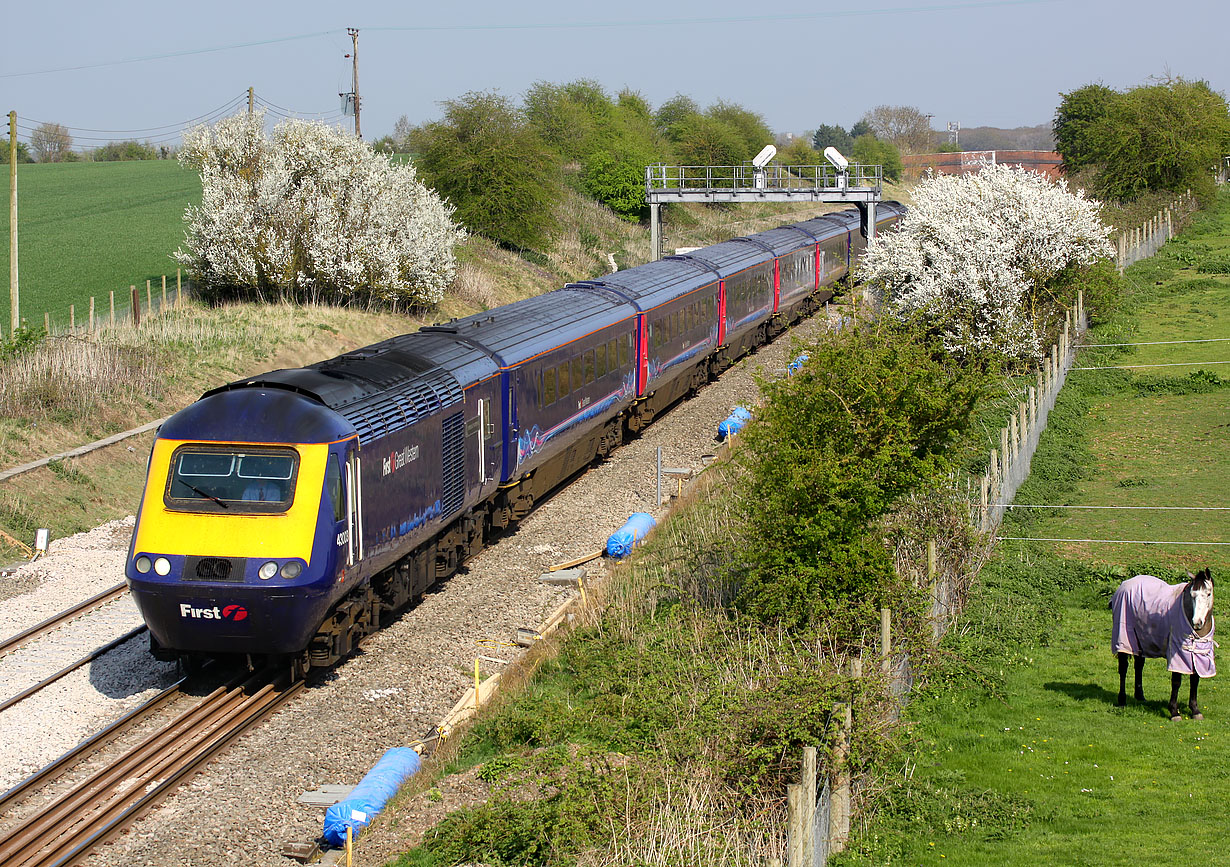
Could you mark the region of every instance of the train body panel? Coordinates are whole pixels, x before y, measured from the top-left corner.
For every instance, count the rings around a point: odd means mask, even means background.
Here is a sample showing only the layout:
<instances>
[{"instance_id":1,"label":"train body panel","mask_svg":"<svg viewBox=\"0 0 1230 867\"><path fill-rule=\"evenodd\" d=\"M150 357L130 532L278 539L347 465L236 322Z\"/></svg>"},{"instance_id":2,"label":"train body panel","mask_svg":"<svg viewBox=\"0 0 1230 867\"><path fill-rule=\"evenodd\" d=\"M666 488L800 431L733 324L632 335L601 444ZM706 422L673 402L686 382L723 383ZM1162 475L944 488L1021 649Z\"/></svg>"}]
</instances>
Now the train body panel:
<instances>
[{"instance_id":1,"label":"train body panel","mask_svg":"<svg viewBox=\"0 0 1230 867\"><path fill-rule=\"evenodd\" d=\"M831 286L848 274L861 236L857 212L840 212L639 266L388 340L300 369L274 371L217 388L163 424L155 443L125 574L156 646L172 654L240 653L338 659L387 611L415 597L480 547L486 531L518 521L548 491L652 419L652 415L831 295ZM887 202L878 211L877 231L888 230L904 210Z\"/></svg>"}]
</instances>

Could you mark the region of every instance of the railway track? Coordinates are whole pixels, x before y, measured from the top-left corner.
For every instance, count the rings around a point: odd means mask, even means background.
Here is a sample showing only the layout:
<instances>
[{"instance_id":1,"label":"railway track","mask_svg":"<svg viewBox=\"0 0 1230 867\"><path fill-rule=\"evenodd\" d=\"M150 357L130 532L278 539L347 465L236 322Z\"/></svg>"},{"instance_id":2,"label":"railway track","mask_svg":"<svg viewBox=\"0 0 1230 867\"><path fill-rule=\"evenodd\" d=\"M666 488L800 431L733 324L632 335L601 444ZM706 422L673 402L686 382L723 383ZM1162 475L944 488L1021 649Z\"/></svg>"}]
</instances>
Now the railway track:
<instances>
[{"instance_id":1,"label":"railway track","mask_svg":"<svg viewBox=\"0 0 1230 867\"><path fill-rule=\"evenodd\" d=\"M99 734L0 796L0 816L6 817L0 827L0 862L9 867L56 867L78 863L97 846L112 838L180 785L237 738L285 704L305 686L302 680L294 681L285 673L266 670L238 675L136 742L95 772L59 792L43 803L33 803L54 780L154 716L181 694L182 681L170 687Z\"/></svg>"},{"instance_id":2,"label":"railway track","mask_svg":"<svg viewBox=\"0 0 1230 867\"><path fill-rule=\"evenodd\" d=\"M35 640L59 628L76 617L101 607L114 601L127 592L126 583L122 582L60 612L45 620L9 638L0 641L0 658Z\"/></svg>"}]
</instances>

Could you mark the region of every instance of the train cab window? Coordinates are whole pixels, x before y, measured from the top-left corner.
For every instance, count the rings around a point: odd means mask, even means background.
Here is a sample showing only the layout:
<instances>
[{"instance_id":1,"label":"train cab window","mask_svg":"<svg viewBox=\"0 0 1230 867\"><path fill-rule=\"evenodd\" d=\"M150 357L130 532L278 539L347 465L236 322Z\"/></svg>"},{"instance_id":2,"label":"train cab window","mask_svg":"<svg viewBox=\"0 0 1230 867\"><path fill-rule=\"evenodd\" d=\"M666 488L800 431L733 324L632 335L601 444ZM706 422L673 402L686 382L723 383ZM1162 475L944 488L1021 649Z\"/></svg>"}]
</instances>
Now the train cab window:
<instances>
[{"instance_id":1,"label":"train cab window","mask_svg":"<svg viewBox=\"0 0 1230 867\"><path fill-rule=\"evenodd\" d=\"M596 360L596 377L600 379L606 376L608 370L607 361L607 344L602 344L597 347L595 354Z\"/></svg>"},{"instance_id":2,"label":"train cab window","mask_svg":"<svg viewBox=\"0 0 1230 867\"><path fill-rule=\"evenodd\" d=\"M187 445L179 447L173 454L164 501L168 508L178 511L218 513L283 513L293 503L298 466L298 453L288 448L242 448Z\"/></svg>"},{"instance_id":3,"label":"train cab window","mask_svg":"<svg viewBox=\"0 0 1230 867\"><path fill-rule=\"evenodd\" d=\"M579 355L571 360L571 381L573 390L579 390L585 383L582 360Z\"/></svg>"},{"instance_id":4,"label":"train cab window","mask_svg":"<svg viewBox=\"0 0 1230 867\"><path fill-rule=\"evenodd\" d=\"M328 460L325 479L325 488L330 499L335 522L339 522L345 519L345 507L343 496L342 478L337 454L330 454Z\"/></svg>"},{"instance_id":5,"label":"train cab window","mask_svg":"<svg viewBox=\"0 0 1230 867\"><path fill-rule=\"evenodd\" d=\"M584 353L582 357L584 368L584 382L587 384L594 382L596 378L595 373L595 350L589 350Z\"/></svg>"},{"instance_id":6,"label":"train cab window","mask_svg":"<svg viewBox=\"0 0 1230 867\"><path fill-rule=\"evenodd\" d=\"M543 406L549 406L556 400L557 394L557 372L556 368L552 367L547 369L543 372Z\"/></svg>"},{"instance_id":7,"label":"train cab window","mask_svg":"<svg viewBox=\"0 0 1230 867\"><path fill-rule=\"evenodd\" d=\"M561 398L567 395L571 391L570 374L570 367L568 361L558 366L559 384L558 396Z\"/></svg>"}]
</instances>

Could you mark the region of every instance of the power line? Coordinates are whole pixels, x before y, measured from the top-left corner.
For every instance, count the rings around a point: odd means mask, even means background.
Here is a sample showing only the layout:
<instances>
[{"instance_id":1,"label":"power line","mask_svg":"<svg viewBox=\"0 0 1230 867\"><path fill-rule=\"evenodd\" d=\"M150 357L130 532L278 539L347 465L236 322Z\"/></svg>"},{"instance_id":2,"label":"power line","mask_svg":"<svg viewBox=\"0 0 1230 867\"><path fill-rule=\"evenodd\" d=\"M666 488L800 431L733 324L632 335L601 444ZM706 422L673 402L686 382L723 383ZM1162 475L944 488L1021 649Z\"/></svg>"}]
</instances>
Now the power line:
<instances>
[{"instance_id":1,"label":"power line","mask_svg":"<svg viewBox=\"0 0 1230 867\"><path fill-rule=\"evenodd\" d=\"M417 25L373 27L366 29L390 32L458 32L528 30L571 30L766 23L956 11L967 11L1054 3L1059 0L981 0L981 2L932 4L924 6L903 6L872 9L853 9L825 12L691 18L618 20L579 22L531 22L500 24ZM14 78L86 70L264 46L340 34L340 29L329 30L120 59L18 72L0 73L0 79Z\"/></svg>"},{"instance_id":2,"label":"power line","mask_svg":"<svg viewBox=\"0 0 1230 867\"><path fill-rule=\"evenodd\" d=\"M70 132L74 131L122 134L132 134L144 132L157 132L184 127L226 112L236 107L242 102L246 95L241 94L223 105L197 116L180 122L145 128L121 130L84 128L65 126ZM50 122L28 117L24 117L27 122L35 124L51 123Z\"/></svg>"}]
</instances>

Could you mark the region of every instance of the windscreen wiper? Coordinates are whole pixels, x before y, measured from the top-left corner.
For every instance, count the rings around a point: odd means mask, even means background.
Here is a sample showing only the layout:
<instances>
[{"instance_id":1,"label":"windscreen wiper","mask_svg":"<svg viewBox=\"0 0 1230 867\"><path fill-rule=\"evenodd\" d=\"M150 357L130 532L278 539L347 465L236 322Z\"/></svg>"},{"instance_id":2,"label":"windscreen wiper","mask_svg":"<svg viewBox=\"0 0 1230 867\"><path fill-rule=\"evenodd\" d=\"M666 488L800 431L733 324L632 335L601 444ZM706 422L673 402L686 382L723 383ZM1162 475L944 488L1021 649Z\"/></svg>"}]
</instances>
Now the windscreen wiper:
<instances>
[{"instance_id":1,"label":"windscreen wiper","mask_svg":"<svg viewBox=\"0 0 1230 867\"><path fill-rule=\"evenodd\" d=\"M201 496L213 501L223 508L229 510L229 506L219 498L187 482L180 479L179 481L191 490Z\"/></svg>"}]
</instances>

